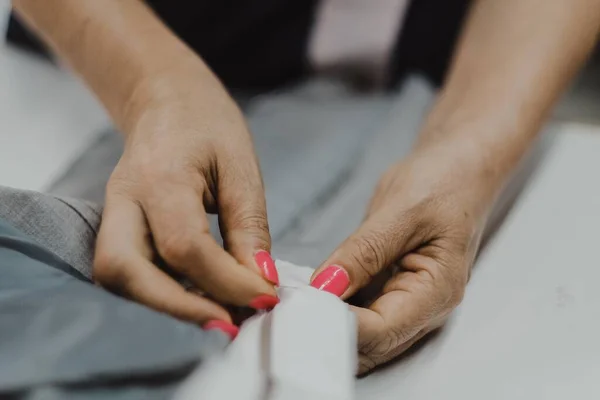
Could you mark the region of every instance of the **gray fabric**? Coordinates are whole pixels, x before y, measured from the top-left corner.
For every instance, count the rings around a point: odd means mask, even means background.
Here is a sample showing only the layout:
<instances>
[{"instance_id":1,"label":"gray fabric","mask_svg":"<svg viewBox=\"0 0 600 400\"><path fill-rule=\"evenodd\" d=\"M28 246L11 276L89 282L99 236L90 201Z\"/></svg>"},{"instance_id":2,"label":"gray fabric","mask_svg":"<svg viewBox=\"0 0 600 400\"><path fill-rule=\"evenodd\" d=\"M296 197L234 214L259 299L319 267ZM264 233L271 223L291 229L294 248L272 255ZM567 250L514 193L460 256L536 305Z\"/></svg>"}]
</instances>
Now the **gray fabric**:
<instances>
[{"instance_id":1,"label":"gray fabric","mask_svg":"<svg viewBox=\"0 0 600 400\"><path fill-rule=\"evenodd\" d=\"M246 110L261 165L265 186L269 219L272 237L276 240L300 222L304 215L328 200L349 177L374 134L384 123L390 110L390 100L386 94L368 95L351 92L341 85L329 82L316 81L289 92L276 95L268 95L254 99Z\"/></svg>"},{"instance_id":2,"label":"gray fabric","mask_svg":"<svg viewBox=\"0 0 600 400\"><path fill-rule=\"evenodd\" d=\"M101 213L101 208L85 201L63 198L30 191L0 187L0 217L44 247L56 254L68 264L83 274L87 279L91 279L95 239L99 228Z\"/></svg>"},{"instance_id":3,"label":"gray fabric","mask_svg":"<svg viewBox=\"0 0 600 400\"><path fill-rule=\"evenodd\" d=\"M368 135L369 140L358 158L351 160L352 168L346 179L332 192L327 201L303 213L297 225L275 243L274 254L277 258L281 258L303 265L319 265L362 221L367 204L382 173L391 165L400 160L410 151L421 122L433 99L433 92L428 84L419 79L413 79L406 82L402 89L387 99L389 110L387 118L379 123Z\"/></svg>"},{"instance_id":4,"label":"gray fabric","mask_svg":"<svg viewBox=\"0 0 600 400\"><path fill-rule=\"evenodd\" d=\"M111 294L87 282L73 269L56 255L32 240L0 219L0 395L9 393L27 398L48 398L53 394L83 394L85 390L99 398L115 398L112 394L129 393L118 398L137 399L164 398L197 362L223 348L227 339L217 332L204 332L193 325L182 322Z\"/></svg>"}]
</instances>

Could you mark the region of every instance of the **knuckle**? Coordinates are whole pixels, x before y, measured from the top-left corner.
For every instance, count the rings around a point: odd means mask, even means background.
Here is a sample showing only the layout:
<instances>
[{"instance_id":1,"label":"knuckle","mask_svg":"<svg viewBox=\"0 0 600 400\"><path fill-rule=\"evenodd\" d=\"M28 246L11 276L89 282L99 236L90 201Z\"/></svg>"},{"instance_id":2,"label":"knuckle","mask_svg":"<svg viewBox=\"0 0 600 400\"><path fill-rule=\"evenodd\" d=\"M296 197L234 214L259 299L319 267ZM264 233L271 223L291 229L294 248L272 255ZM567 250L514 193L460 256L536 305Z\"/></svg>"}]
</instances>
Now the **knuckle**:
<instances>
[{"instance_id":1,"label":"knuckle","mask_svg":"<svg viewBox=\"0 0 600 400\"><path fill-rule=\"evenodd\" d=\"M183 267L190 258L193 257L197 250L198 244L199 236L186 233L175 234L177 233L171 233L157 243L157 247L160 254L172 267Z\"/></svg>"},{"instance_id":2,"label":"knuckle","mask_svg":"<svg viewBox=\"0 0 600 400\"><path fill-rule=\"evenodd\" d=\"M244 213L240 215L233 219L232 226L233 230L241 230L255 232L261 232L268 231L269 227L265 213L260 212L256 211L257 212Z\"/></svg>"},{"instance_id":3,"label":"knuckle","mask_svg":"<svg viewBox=\"0 0 600 400\"><path fill-rule=\"evenodd\" d=\"M382 333L380 337L360 349L361 353L365 358L365 366L368 371L377 365L385 362L395 357L398 353L398 349L415 335L409 330L399 328L395 329L391 328L384 333Z\"/></svg>"},{"instance_id":4,"label":"knuckle","mask_svg":"<svg viewBox=\"0 0 600 400\"><path fill-rule=\"evenodd\" d=\"M387 362L397 357L415 343L415 341L422 337L425 328L421 327L421 324L408 327L390 327L382 336L376 345L370 349L369 353L365 353L373 363L373 366Z\"/></svg>"},{"instance_id":5,"label":"knuckle","mask_svg":"<svg viewBox=\"0 0 600 400\"><path fill-rule=\"evenodd\" d=\"M234 218L228 225L228 229L222 231L224 241L227 243L231 243L238 239L244 238L245 241L250 236L254 246L264 249L270 249L270 238L268 221L264 213L258 211L251 213L245 213Z\"/></svg>"},{"instance_id":6,"label":"knuckle","mask_svg":"<svg viewBox=\"0 0 600 400\"><path fill-rule=\"evenodd\" d=\"M461 224L460 229L452 228L448 227L444 230L447 237L446 246L453 254L459 255L468 254L479 241L479 235L477 234L476 227L469 224ZM459 224L459 222L454 222L455 226Z\"/></svg>"},{"instance_id":7,"label":"knuckle","mask_svg":"<svg viewBox=\"0 0 600 400\"><path fill-rule=\"evenodd\" d=\"M460 304L464 296L466 286L469 276L469 270L468 263L463 254L452 251L448 251L445 244L441 250L431 256L435 259L433 264L421 270L419 275L423 285L429 287L435 300L433 302L434 309L439 313L446 313Z\"/></svg>"},{"instance_id":8,"label":"knuckle","mask_svg":"<svg viewBox=\"0 0 600 400\"><path fill-rule=\"evenodd\" d=\"M93 279L106 287L113 289L118 289L123 287L127 280L127 270L130 263L127 258L121 254L114 252L98 252L95 257L93 267Z\"/></svg>"},{"instance_id":9,"label":"knuckle","mask_svg":"<svg viewBox=\"0 0 600 400\"><path fill-rule=\"evenodd\" d=\"M358 346L360 352L366 355L372 354L374 350L379 344L379 338L377 337L372 337L367 340L364 339L366 338L359 337L359 342Z\"/></svg>"},{"instance_id":10,"label":"knuckle","mask_svg":"<svg viewBox=\"0 0 600 400\"><path fill-rule=\"evenodd\" d=\"M126 196L134 189L135 183L131 179L127 177L122 174L114 172L111 176L106 185L106 190L107 194Z\"/></svg>"},{"instance_id":11,"label":"knuckle","mask_svg":"<svg viewBox=\"0 0 600 400\"><path fill-rule=\"evenodd\" d=\"M376 345L371 348L369 353L371 357L379 359L384 358L392 351L403 342L400 335L399 337L393 330L389 330L379 339Z\"/></svg>"},{"instance_id":12,"label":"knuckle","mask_svg":"<svg viewBox=\"0 0 600 400\"><path fill-rule=\"evenodd\" d=\"M392 327L389 331L387 335L387 339L389 348L386 354L397 348L408 341L413 338L415 334L419 331L419 326L415 326L410 328L402 327Z\"/></svg>"},{"instance_id":13,"label":"knuckle","mask_svg":"<svg viewBox=\"0 0 600 400\"><path fill-rule=\"evenodd\" d=\"M376 360L372 358L373 357L368 354L361 354L360 358L359 359L359 374L363 374L368 372L377 366L377 364Z\"/></svg>"},{"instance_id":14,"label":"knuckle","mask_svg":"<svg viewBox=\"0 0 600 400\"><path fill-rule=\"evenodd\" d=\"M467 277L459 273L455 270L447 270L446 273L443 273L438 280L438 292L446 309L451 310L458 306L462 301L464 297Z\"/></svg>"},{"instance_id":15,"label":"knuckle","mask_svg":"<svg viewBox=\"0 0 600 400\"><path fill-rule=\"evenodd\" d=\"M156 157L136 157L128 157L125 161L122 159L117 166L108 183L107 188L113 188L120 191L124 188L142 190L148 190L155 187L161 187L164 185L181 185L185 187L195 187L200 185L196 164L184 157L165 163L156 163Z\"/></svg>"},{"instance_id":16,"label":"knuckle","mask_svg":"<svg viewBox=\"0 0 600 400\"><path fill-rule=\"evenodd\" d=\"M354 265L365 275L370 278L371 278L377 274L385 261L385 255L383 245L382 246L383 240L378 234L370 234L355 241L354 246L355 250L350 256Z\"/></svg>"},{"instance_id":17,"label":"knuckle","mask_svg":"<svg viewBox=\"0 0 600 400\"><path fill-rule=\"evenodd\" d=\"M391 355L396 354L396 350L405 343L409 341L416 333L418 331L418 327L411 328L401 327L389 327L375 337L366 342L362 342L359 348L360 352L368 356L373 360L385 360L389 359Z\"/></svg>"},{"instance_id":18,"label":"knuckle","mask_svg":"<svg viewBox=\"0 0 600 400\"><path fill-rule=\"evenodd\" d=\"M457 286L454 286L449 296L449 301L448 303L452 310L453 309L459 305L462 301L464 297L465 291L465 287L461 285Z\"/></svg>"}]
</instances>

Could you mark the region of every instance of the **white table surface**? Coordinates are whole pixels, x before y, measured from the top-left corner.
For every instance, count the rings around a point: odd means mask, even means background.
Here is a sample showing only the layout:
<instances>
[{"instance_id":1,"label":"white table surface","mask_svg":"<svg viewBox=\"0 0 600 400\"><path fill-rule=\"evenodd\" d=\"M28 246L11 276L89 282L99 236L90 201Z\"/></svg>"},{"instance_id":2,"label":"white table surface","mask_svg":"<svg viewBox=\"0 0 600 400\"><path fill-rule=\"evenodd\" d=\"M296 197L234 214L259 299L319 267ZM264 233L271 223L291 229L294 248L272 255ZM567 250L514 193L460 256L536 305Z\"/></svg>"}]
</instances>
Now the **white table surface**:
<instances>
[{"instance_id":1,"label":"white table surface","mask_svg":"<svg viewBox=\"0 0 600 400\"><path fill-rule=\"evenodd\" d=\"M551 149L512 211L477 262L462 305L457 309L443 331L410 356L359 381L357 399L487 399L600 399L600 178L600 128L575 124L568 124L561 127Z\"/></svg>"}]
</instances>

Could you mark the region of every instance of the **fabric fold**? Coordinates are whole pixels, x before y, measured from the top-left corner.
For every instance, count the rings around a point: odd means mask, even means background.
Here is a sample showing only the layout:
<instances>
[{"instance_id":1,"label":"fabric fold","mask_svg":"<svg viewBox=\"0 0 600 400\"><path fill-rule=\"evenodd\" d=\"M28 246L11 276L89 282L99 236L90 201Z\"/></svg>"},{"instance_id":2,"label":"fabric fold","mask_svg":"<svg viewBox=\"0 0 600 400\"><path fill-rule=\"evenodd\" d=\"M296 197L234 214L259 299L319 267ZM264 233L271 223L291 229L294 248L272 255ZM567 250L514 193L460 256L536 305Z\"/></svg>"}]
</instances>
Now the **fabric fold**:
<instances>
[{"instance_id":1,"label":"fabric fold","mask_svg":"<svg viewBox=\"0 0 600 400\"><path fill-rule=\"evenodd\" d=\"M176 396L176 400L215 400L226 399L249 400L350 400L354 398L356 359L356 323L353 314L345 303L334 295L315 289L308 285L313 269L278 260L277 266L281 282L279 293L281 301L272 312L258 314L245 322L237 338L220 357L212 359L200 366L184 384Z\"/></svg>"}]
</instances>

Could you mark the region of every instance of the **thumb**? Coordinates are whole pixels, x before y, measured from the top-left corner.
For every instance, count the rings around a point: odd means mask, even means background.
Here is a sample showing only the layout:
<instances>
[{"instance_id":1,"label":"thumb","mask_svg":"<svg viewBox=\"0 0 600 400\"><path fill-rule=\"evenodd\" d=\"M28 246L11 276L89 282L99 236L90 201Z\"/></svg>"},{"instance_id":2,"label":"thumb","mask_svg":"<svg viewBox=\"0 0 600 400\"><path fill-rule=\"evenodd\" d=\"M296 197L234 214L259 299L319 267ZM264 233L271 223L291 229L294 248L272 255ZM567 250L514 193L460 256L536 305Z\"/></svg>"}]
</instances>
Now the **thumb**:
<instances>
[{"instance_id":1,"label":"thumb","mask_svg":"<svg viewBox=\"0 0 600 400\"><path fill-rule=\"evenodd\" d=\"M311 286L334 294L344 299L348 298L356 293L360 289L370 283L372 279L410 250L409 243L413 236L414 231L411 226L392 218L387 214L374 215L365 221L362 226L339 246L330 256L313 274L311 280Z\"/></svg>"},{"instance_id":2,"label":"thumb","mask_svg":"<svg viewBox=\"0 0 600 400\"><path fill-rule=\"evenodd\" d=\"M226 175L219 183L218 203L219 211L219 225L225 248L239 263L256 271L272 284L279 285L279 280L275 264L270 255L271 241L267 217L266 204L263 185L258 166L237 172L235 178L228 179Z\"/></svg>"}]
</instances>

